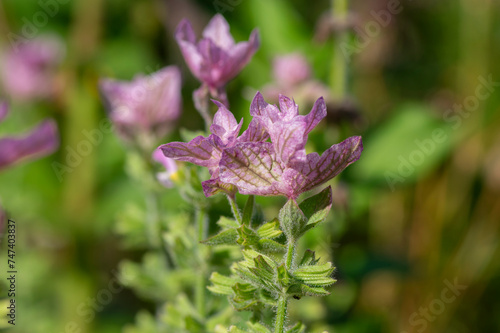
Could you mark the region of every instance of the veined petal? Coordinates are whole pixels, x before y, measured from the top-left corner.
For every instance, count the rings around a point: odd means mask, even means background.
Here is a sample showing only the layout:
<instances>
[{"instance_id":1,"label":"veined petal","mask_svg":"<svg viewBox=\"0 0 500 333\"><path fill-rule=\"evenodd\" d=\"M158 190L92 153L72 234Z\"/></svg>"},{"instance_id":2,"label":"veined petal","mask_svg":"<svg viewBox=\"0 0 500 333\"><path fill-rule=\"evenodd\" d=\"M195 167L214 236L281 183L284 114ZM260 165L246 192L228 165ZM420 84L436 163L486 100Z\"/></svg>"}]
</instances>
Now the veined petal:
<instances>
[{"instance_id":1,"label":"veined petal","mask_svg":"<svg viewBox=\"0 0 500 333\"><path fill-rule=\"evenodd\" d=\"M25 158L32 157L39 157L47 155L55 151L59 146L59 140L57 127L55 122L51 120L46 120L39 125L26 136L22 137L8 137L0 139L0 170Z\"/></svg>"},{"instance_id":2,"label":"veined petal","mask_svg":"<svg viewBox=\"0 0 500 333\"><path fill-rule=\"evenodd\" d=\"M242 194L271 195L277 195L281 194L278 188L283 168L276 160L273 148L271 143L263 142L255 143L251 142L237 144L234 148L225 149L222 155L220 166L220 179L224 182L236 185Z\"/></svg>"},{"instance_id":3,"label":"veined petal","mask_svg":"<svg viewBox=\"0 0 500 333\"><path fill-rule=\"evenodd\" d=\"M275 106L267 103L260 92L257 92L251 104L250 109L250 114L254 117L258 117L262 122L263 120L264 125L269 126L273 123L281 120L280 112L278 108Z\"/></svg>"},{"instance_id":4,"label":"veined petal","mask_svg":"<svg viewBox=\"0 0 500 333\"><path fill-rule=\"evenodd\" d=\"M226 107L226 106L219 102L214 100L213 102L218 106L218 110L214 116L214 118L213 123L217 125L221 126L227 131L232 131L238 124L232 112L229 111Z\"/></svg>"},{"instance_id":5,"label":"veined petal","mask_svg":"<svg viewBox=\"0 0 500 333\"><path fill-rule=\"evenodd\" d=\"M222 182L219 177L218 177L205 181L203 181L202 184L203 191L206 197L209 197L216 194L220 192L223 192L230 195L234 195L236 193L236 189L234 185Z\"/></svg>"},{"instance_id":6,"label":"veined petal","mask_svg":"<svg viewBox=\"0 0 500 333\"><path fill-rule=\"evenodd\" d=\"M254 118L250 123L248 129L243 132L241 136L237 139L237 142L262 142L266 141L269 137L269 133L267 132L265 128L262 124L258 119Z\"/></svg>"},{"instance_id":7,"label":"veined petal","mask_svg":"<svg viewBox=\"0 0 500 333\"><path fill-rule=\"evenodd\" d=\"M229 25L222 15L216 14L210 21L204 30L202 34L204 38L211 39L216 44L220 47L224 49L230 49L234 45L234 41L230 33L230 29Z\"/></svg>"},{"instance_id":8,"label":"veined petal","mask_svg":"<svg viewBox=\"0 0 500 333\"><path fill-rule=\"evenodd\" d=\"M288 97L281 94L279 96L279 103L281 112L281 116L283 121L291 121L294 117L298 116L298 106L293 100Z\"/></svg>"},{"instance_id":9,"label":"veined petal","mask_svg":"<svg viewBox=\"0 0 500 333\"><path fill-rule=\"evenodd\" d=\"M320 185L336 176L349 165L359 159L363 148L361 136L351 137L338 144L333 145L320 156L316 153L307 154L307 161L291 161L287 170L283 175L283 180L293 189L296 196L317 186Z\"/></svg>"},{"instance_id":10,"label":"veined petal","mask_svg":"<svg viewBox=\"0 0 500 333\"><path fill-rule=\"evenodd\" d=\"M293 121L291 122L278 122L272 125L270 132L271 139L276 153L276 157L285 165L293 158L295 160L305 160L305 141L304 134L306 126L305 122L301 121Z\"/></svg>"},{"instance_id":11,"label":"veined petal","mask_svg":"<svg viewBox=\"0 0 500 333\"><path fill-rule=\"evenodd\" d=\"M304 119L307 125L305 133L306 135L313 129L314 129L323 118L326 117L327 113L326 105L324 100L322 96L316 100L316 101L312 109L309 114L304 117Z\"/></svg>"},{"instance_id":12,"label":"veined petal","mask_svg":"<svg viewBox=\"0 0 500 333\"><path fill-rule=\"evenodd\" d=\"M165 156L174 159L193 163L201 166L210 167L216 166L220 157L220 151L214 148L212 137L206 138L199 136L187 143L181 142L173 142L165 144L159 147Z\"/></svg>"}]
</instances>

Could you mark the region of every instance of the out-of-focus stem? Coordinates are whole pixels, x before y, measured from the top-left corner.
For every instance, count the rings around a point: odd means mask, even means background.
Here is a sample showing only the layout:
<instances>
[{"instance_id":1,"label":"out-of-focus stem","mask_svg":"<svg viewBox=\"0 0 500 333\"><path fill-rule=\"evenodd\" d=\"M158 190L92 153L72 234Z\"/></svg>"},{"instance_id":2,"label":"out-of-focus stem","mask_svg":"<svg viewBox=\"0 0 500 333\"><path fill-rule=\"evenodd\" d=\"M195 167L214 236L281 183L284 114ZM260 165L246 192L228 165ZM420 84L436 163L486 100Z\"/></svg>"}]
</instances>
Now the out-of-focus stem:
<instances>
[{"instance_id":1,"label":"out-of-focus stem","mask_svg":"<svg viewBox=\"0 0 500 333\"><path fill-rule=\"evenodd\" d=\"M193 92L193 99L195 107L204 120L207 134L210 130L210 127L212 123L212 116L210 115L209 104L209 92L208 88L202 85L199 89Z\"/></svg>"},{"instance_id":2,"label":"out-of-focus stem","mask_svg":"<svg viewBox=\"0 0 500 333\"><path fill-rule=\"evenodd\" d=\"M334 49L332 55L330 73L330 81L331 91L334 98L339 101L346 97L347 91L348 60L345 55L341 51L341 46L348 42L348 31L344 29L337 31L334 37ZM332 0L332 14L335 20L342 23L346 22L348 14L348 0Z\"/></svg>"},{"instance_id":3,"label":"out-of-focus stem","mask_svg":"<svg viewBox=\"0 0 500 333\"><path fill-rule=\"evenodd\" d=\"M229 195L227 195L231 208L232 211L235 218L239 225L242 225L242 218L235 200L235 198Z\"/></svg>"},{"instance_id":4,"label":"out-of-focus stem","mask_svg":"<svg viewBox=\"0 0 500 333\"><path fill-rule=\"evenodd\" d=\"M200 248L200 244L198 244L198 258L200 262L201 272L198 274L196 283L195 292L195 300L196 308L200 316L204 319L206 310L205 305L205 297L206 291L205 270L206 272L205 264L205 260L202 249ZM207 217L204 208L199 207L197 211L198 235L198 241L200 242L206 238L207 226Z\"/></svg>"}]
</instances>

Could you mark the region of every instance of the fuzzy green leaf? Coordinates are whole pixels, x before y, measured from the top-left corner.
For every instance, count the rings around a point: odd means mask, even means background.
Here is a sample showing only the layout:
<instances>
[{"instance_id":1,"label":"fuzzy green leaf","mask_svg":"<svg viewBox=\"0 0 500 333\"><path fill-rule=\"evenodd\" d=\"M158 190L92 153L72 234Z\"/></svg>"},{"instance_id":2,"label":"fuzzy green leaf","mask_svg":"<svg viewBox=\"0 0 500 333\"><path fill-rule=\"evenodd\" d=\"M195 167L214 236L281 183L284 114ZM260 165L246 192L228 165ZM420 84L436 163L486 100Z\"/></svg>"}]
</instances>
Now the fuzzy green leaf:
<instances>
[{"instance_id":1,"label":"fuzzy green leaf","mask_svg":"<svg viewBox=\"0 0 500 333\"><path fill-rule=\"evenodd\" d=\"M293 276L297 279L310 286L328 286L334 283L335 281L331 276L335 268L333 267L331 263L327 263L322 265L312 265L302 266L293 272Z\"/></svg>"},{"instance_id":2,"label":"fuzzy green leaf","mask_svg":"<svg viewBox=\"0 0 500 333\"><path fill-rule=\"evenodd\" d=\"M319 193L303 201L299 206L303 213L308 219L307 223L301 231L301 235L302 234L314 227L319 223L325 220L331 208L332 204L332 190L330 186L329 186Z\"/></svg>"},{"instance_id":3,"label":"fuzzy green leaf","mask_svg":"<svg viewBox=\"0 0 500 333\"><path fill-rule=\"evenodd\" d=\"M315 252L308 249L307 249L304 254L304 255L301 260L299 266L312 265L314 265L320 260L315 258Z\"/></svg>"},{"instance_id":4,"label":"fuzzy green leaf","mask_svg":"<svg viewBox=\"0 0 500 333\"><path fill-rule=\"evenodd\" d=\"M201 242L203 243L203 244L212 246L219 245L237 245L238 236L238 232L237 229L231 228L233 229L228 229L223 231L218 234L207 239Z\"/></svg>"},{"instance_id":5,"label":"fuzzy green leaf","mask_svg":"<svg viewBox=\"0 0 500 333\"><path fill-rule=\"evenodd\" d=\"M243 246L250 246L258 244L259 238L255 231L254 231L245 225L244 224L240 226L240 227L236 229L239 237L238 236L237 243Z\"/></svg>"},{"instance_id":6,"label":"fuzzy green leaf","mask_svg":"<svg viewBox=\"0 0 500 333\"><path fill-rule=\"evenodd\" d=\"M275 241L268 239L260 239L258 243L258 249L263 252L267 254L274 253L281 253L285 251L286 250L286 246L279 243Z\"/></svg>"},{"instance_id":7,"label":"fuzzy green leaf","mask_svg":"<svg viewBox=\"0 0 500 333\"><path fill-rule=\"evenodd\" d=\"M237 280L233 278L229 277L227 277L216 272L213 272L209 280L211 281L213 285L207 287L210 291L216 294L227 295L234 295L232 287L237 283Z\"/></svg>"},{"instance_id":8,"label":"fuzzy green leaf","mask_svg":"<svg viewBox=\"0 0 500 333\"><path fill-rule=\"evenodd\" d=\"M273 239L278 237L283 233L282 231L279 227L279 222L277 218L272 221L264 224L258 228L257 233L261 238Z\"/></svg>"},{"instance_id":9,"label":"fuzzy green leaf","mask_svg":"<svg viewBox=\"0 0 500 333\"><path fill-rule=\"evenodd\" d=\"M237 221L224 216L223 217L222 215L217 223L222 229L227 229L240 227Z\"/></svg>"},{"instance_id":10,"label":"fuzzy green leaf","mask_svg":"<svg viewBox=\"0 0 500 333\"><path fill-rule=\"evenodd\" d=\"M296 201L291 199L287 201L287 202L279 212L279 221L282 229L287 236L288 239L296 240L303 234L302 230L306 225L308 220L297 204Z\"/></svg>"},{"instance_id":11,"label":"fuzzy green leaf","mask_svg":"<svg viewBox=\"0 0 500 333\"><path fill-rule=\"evenodd\" d=\"M283 287L287 287L291 283L293 278L288 271L285 266L285 264L281 264L277 269L277 275L279 284Z\"/></svg>"},{"instance_id":12,"label":"fuzzy green leaf","mask_svg":"<svg viewBox=\"0 0 500 333\"><path fill-rule=\"evenodd\" d=\"M331 294L323 288L321 287L312 287L302 284L301 287L302 294L305 296L327 296Z\"/></svg>"}]
</instances>

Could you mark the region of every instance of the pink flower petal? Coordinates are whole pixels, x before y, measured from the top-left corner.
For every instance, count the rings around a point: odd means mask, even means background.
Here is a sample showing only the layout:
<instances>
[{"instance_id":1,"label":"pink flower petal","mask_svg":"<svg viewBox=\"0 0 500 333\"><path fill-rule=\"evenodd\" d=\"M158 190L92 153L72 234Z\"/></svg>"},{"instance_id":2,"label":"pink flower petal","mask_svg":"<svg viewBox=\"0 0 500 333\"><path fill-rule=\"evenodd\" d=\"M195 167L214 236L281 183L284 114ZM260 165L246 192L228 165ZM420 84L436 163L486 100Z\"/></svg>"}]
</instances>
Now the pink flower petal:
<instances>
[{"instance_id":1,"label":"pink flower petal","mask_svg":"<svg viewBox=\"0 0 500 333\"><path fill-rule=\"evenodd\" d=\"M54 152L59 146L59 140L57 127L55 122L51 120L46 120L39 125L27 135L23 137L6 137L0 139L0 169L5 168L17 162L26 158L33 158L45 156Z\"/></svg>"},{"instance_id":2,"label":"pink flower petal","mask_svg":"<svg viewBox=\"0 0 500 333\"><path fill-rule=\"evenodd\" d=\"M223 49L227 50L234 46L234 40L230 33L230 29L229 25L222 15L216 14L207 25L202 34L205 39L210 39L218 46Z\"/></svg>"}]
</instances>

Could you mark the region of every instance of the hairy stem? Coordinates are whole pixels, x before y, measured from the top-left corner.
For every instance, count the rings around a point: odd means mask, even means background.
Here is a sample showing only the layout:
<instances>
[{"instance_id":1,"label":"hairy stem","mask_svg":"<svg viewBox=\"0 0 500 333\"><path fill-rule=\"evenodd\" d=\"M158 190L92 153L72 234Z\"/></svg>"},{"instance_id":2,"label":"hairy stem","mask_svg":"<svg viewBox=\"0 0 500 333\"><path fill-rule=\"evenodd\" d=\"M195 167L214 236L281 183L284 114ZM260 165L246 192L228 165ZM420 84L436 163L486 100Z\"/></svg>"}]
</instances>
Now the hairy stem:
<instances>
[{"instance_id":1,"label":"hairy stem","mask_svg":"<svg viewBox=\"0 0 500 333\"><path fill-rule=\"evenodd\" d=\"M291 239L288 242L287 254L286 261L286 267L289 271L292 266L295 249L295 240Z\"/></svg>"},{"instance_id":2,"label":"hairy stem","mask_svg":"<svg viewBox=\"0 0 500 333\"><path fill-rule=\"evenodd\" d=\"M287 295L284 294L280 296L278 306L276 317L275 326L275 333L284 333L286 317L287 307L288 300Z\"/></svg>"},{"instance_id":3,"label":"hairy stem","mask_svg":"<svg viewBox=\"0 0 500 333\"><path fill-rule=\"evenodd\" d=\"M242 225L242 218L235 200L235 198L229 195L227 195L231 208L232 211L235 218L239 225Z\"/></svg>"},{"instance_id":4,"label":"hairy stem","mask_svg":"<svg viewBox=\"0 0 500 333\"><path fill-rule=\"evenodd\" d=\"M287 310L288 300L288 295L284 292L279 296L278 307L276 314L275 327L275 333L285 333L284 329L285 327ZM290 237L288 240L288 244L285 264L287 271L291 269L293 262L293 258L295 253L295 249L296 241Z\"/></svg>"}]
</instances>

